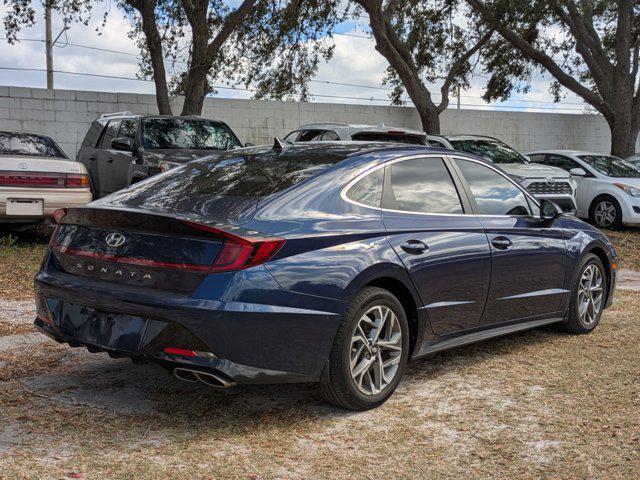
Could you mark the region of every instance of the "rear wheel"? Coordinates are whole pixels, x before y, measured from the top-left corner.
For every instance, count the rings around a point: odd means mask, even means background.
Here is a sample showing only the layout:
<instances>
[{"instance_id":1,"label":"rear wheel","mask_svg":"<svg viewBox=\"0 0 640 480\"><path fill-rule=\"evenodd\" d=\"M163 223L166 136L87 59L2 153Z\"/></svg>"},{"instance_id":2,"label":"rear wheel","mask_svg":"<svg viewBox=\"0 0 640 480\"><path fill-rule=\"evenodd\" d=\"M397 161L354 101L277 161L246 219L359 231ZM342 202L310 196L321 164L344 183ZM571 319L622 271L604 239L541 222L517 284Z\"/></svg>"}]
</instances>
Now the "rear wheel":
<instances>
[{"instance_id":1,"label":"rear wheel","mask_svg":"<svg viewBox=\"0 0 640 480\"><path fill-rule=\"evenodd\" d=\"M367 287L359 293L345 313L343 322L338 331L331 352L328 365L321 382L321 392L326 400L344 408L355 410L365 410L377 407L389 398L399 383L406 367L409 345L409 334L407 318L402 306L396 297L386 290L374 287Z\"/></svg>"},{"instance_id":2,"label":"rear wheel","mask_svg":"<svg viewBox=\"0 0 640 480\"><path fill-rule=\"evenodd\" d=\"M576 275L573 280L568 318L559 325L565 330L572 333L588 333L595 329L599 322L604 309L607 287L607 280L601 260L595 254L587 254L581 261Z\"/></svg>"},{"instance_id":3,"label":"rear wheel","mask_svg":"<svg viewBox=\"0 0 640 480\"><path fill-rule=\"evenodd\" d=\"M605 196L597 199L592 205L590 211L590 220L596 225L601 228L619 228L622 224L622 211L619 204L615 198L609 196Z\"/></svg>"}]
</instances>

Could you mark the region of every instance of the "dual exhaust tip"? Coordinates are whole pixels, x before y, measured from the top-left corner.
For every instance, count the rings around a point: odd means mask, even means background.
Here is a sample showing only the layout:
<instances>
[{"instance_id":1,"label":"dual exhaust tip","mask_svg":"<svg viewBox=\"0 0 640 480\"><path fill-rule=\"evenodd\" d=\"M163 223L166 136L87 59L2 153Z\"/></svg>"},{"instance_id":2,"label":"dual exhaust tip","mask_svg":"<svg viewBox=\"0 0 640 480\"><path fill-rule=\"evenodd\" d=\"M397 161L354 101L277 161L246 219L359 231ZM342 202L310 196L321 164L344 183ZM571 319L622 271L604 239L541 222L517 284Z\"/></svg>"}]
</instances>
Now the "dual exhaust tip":
<instances>
[{"instance_id":1,"label":"dual exhaust tip","mask_svg":"<svg viewBox=\"0 0 640 480\"><path fill-rule=\"evenodd\" d=\"M176 367L173 372L175 377L181 380L191 382L200 382L212 387L225 389L236 385L236 382L228 379L219 374L217 374L212 372Z\"/></svg>"}]
</instances>

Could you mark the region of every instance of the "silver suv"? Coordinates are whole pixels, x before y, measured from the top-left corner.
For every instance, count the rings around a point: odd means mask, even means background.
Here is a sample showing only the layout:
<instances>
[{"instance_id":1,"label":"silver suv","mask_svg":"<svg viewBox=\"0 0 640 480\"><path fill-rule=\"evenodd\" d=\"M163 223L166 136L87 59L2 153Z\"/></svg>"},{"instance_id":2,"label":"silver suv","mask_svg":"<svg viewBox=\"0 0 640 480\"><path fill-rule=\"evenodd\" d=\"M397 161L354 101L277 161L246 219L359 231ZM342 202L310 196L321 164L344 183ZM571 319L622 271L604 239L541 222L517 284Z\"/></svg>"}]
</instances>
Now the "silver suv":
<instances>
[{"instance_id":1,"label":"silver suv","mask_svg":"<svg viewBox=\"0 0 640 480\"><path fill-rule=\"evenodd\" d=\"M303 125L289 133L283 140L293 142L324 141L377 141L407 143L423 145L428 145L425 133L420 131L408 129L400 127L393 127L382 125L368 125L337 123L319 123Z\"/></svg>"},{"instance_id":2,"label":"silver suv","mask_svg":"<svg viewBox=\"0 0 640 480\"><path fill-rule=\"evenodd\" d=\"M544 198L554 201L566 212L576 212L575 196L576 190L576 183L567 172L559 168L532 163L525 157L514 149L498 139L486 136L466 135L427 135L428 142L432 146L467 152L479 156L496 164L518 182L535 197L540 199Z\"/></svg>"}]
</instances>

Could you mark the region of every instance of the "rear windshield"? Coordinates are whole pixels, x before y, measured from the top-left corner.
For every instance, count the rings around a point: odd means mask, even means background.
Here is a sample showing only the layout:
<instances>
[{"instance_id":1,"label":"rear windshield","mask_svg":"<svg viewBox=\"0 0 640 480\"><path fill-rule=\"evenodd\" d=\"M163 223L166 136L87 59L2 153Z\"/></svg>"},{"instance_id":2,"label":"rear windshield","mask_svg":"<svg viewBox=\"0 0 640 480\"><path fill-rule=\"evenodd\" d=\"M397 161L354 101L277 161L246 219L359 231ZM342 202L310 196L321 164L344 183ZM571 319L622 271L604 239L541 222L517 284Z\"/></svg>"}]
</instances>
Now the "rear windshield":
<instances>
[{"instance_id":1,"label":"rear windshield","mask_svg":"<svg viewBox=\"0 0 640 480\"><path fill-rule=\"evenodd\" d=\"M352 139L358 141L378 141L385 142L406 143L423 145L427 145L426 139L427 138L419 135L386 133L382 132L361 132L352 135Z\"/></svg>"},{"instance_id":2,"label":"rear windshield","mask_svg":"<svg viewBox=\"0 0 640 480\"><path fill-rule=\"evenodd\" d=\"M8 133L0 132L0 155L9 155L32 156L58 158L66 159L66 156L53 140L44 136L28 134Z\"/></svg>"},{"instance_id":3,"label":"rear windshield","mask_svg":"<svg viewBox=\"0 0 640 480\"><path fill-rule=\"evenodd\" d=\"M450 138L450 143L455 150L474 154L492 162L497 164L516 163L527 164L527 160L518 152L500 141L487 139L451 140Z\"/></svg>"},{"instance_id":4,"label":"rear windshield","mask_svg":"<svg viewBox=\"0 0 640 480\"><path fill-rule=\"evenodd\" d=\"M193 161L125 190L115 193L108 197L111 203L129 207L140 207L183 212L214 213L220 208L221 202L227 205L248 205L260 198L278 193L319 174L344 159L343 155L289 155L285 153L278 155L271 150L261 155L233 155L229 154Z\"/></svg>"},{"instance_id":5,"label":"rear windshield","mask_svg":"<svg viewBox=\"0 0 640 480\"><path fill-rule=\"evenodd\" d=\"M616 157L604 155L580 155L577 157L586 162L590 166L600 173L609 177L620 178L635 178L640 177L640 169L629 163Z\"/></svg>"},{"instance_id":6,"label":"rear windshield","mask_svg":"<svg viewBox=\"0 0 640 480\"><path fill-rule=\"evenodd\" d=\"M191 149L226 150L240 146L239 140L226 124L199 119L181 118L150 118L144 120L142 126L142 141L144 148L149 150L158 149Z\"/></svg>"}]
</instances>

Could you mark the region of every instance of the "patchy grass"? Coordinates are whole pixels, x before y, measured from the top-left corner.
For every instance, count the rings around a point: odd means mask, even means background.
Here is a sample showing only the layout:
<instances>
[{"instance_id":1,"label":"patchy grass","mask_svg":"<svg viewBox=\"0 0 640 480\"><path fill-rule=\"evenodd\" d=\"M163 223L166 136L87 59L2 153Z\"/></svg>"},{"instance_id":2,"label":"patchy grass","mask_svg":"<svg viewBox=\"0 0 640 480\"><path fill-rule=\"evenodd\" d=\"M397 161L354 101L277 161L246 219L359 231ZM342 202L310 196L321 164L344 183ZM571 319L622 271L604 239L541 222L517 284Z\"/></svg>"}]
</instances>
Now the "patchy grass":
<instances>
[{"instance_id":1,"label":"patchy grass","mask_svg":"<svg viewBox=\"0 0 640 480\"><path fill-rule=\"evenodd\" d=\"M34 232L12 233L0 231L0 298L15 299L28 299L33 297L33 279L38 270L43 259L49 237L46 231L39 230Z\"/></svg>"},{"instance_id":2,"label":"patchy grass","mask_svg":"<svg viewBox=\"0 0 640 480\"><path fill-rule=\"evenodd\" d=\"M51 343L45 348L30 348L30 355L13 358L4 352L4 381L0 381L0 478L76 478L144 479L188 477L201 478L534 478L640 478L640 383L638 363L640 356L640 294L620 291L595 333L575 336L544 328L440 354L411 365L399 389L389 402L377 410L360 413L344 412L321 403L313 385L249 387L223 392L179 382L157 367L139 366ZM29 368L17 367L16 363L29 363Z\"/></svg>"},{"instance_id":3,"label":"patchy grass","mask_svg":"<svg viewBox=\"0 0 640 480\"><path fill-rule=\"evenodd\" d=\"M604 232L614 245L618 254L621 267L640 271L640 228L631 227L618 230L604 230Z\"/></svg>"}]
</instances>

